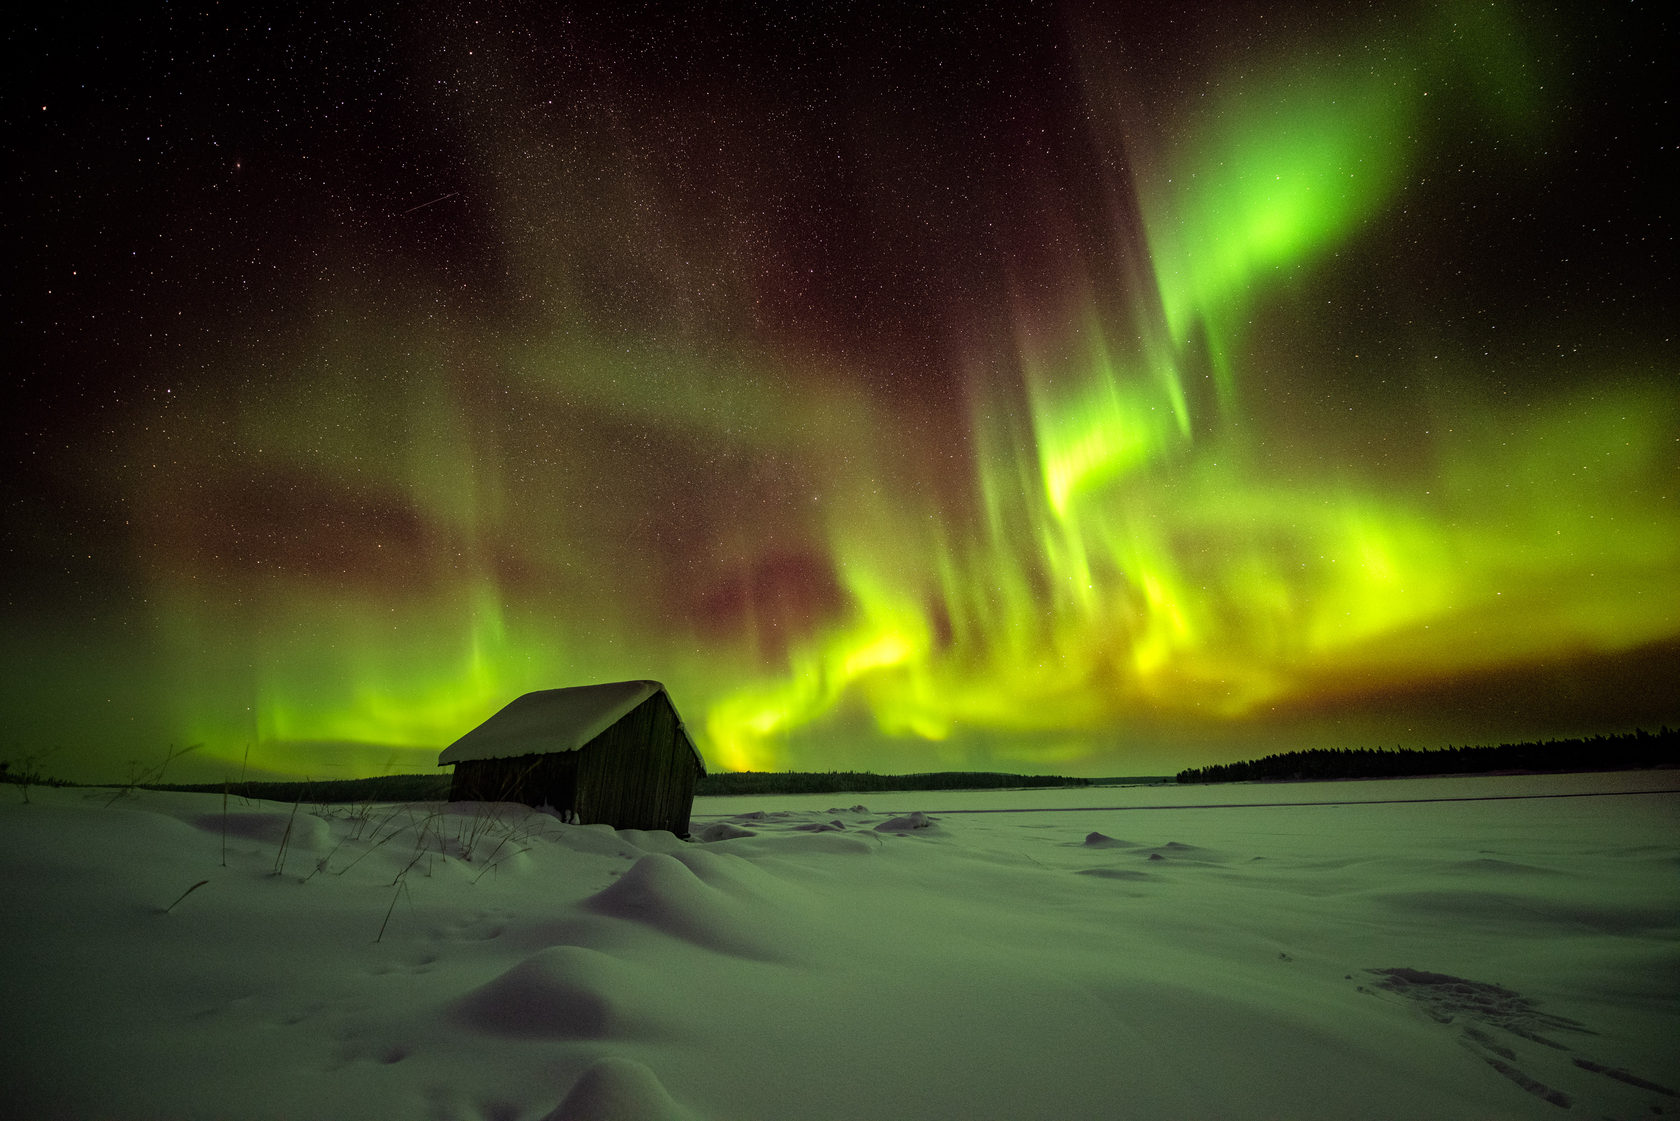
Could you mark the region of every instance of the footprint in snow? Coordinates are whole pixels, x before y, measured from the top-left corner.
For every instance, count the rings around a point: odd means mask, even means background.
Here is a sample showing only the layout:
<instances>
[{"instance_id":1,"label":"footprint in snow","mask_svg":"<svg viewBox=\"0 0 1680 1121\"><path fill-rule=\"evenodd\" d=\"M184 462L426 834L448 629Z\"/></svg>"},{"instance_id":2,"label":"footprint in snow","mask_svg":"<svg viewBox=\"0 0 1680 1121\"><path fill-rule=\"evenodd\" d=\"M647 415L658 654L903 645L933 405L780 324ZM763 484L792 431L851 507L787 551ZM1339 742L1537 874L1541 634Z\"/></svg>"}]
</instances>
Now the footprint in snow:
<instances>
[{"instance_id":1,"label":"footprint in snow","mask_svg":"<svg viewBox=\"0 0 1680 1121\"><path fill-rule=\"evenodd\" d=\"M1602 1116L1615 1106L1607 1097L1628 1098L1630 1089L1645 1096L1643 1111L1655 1116L1671 1109L1680 1092L1626 1070L1579 1055L1563 1038L1598 1034L1579 1021L1541 1011L1535 1002L1501 985L1405 967L1366 969L1377 978L1374 988L1406 999L1442 1026L1457 1026L1462 1047L1521 1089L1563 1110L1582 1105L1583 1111ZM1584 1075L1595 1075L1616 1084L1612 1087ZM1360 985L1361 991L1377 995L1373 990Z\"/></svg>"}]
</instances>

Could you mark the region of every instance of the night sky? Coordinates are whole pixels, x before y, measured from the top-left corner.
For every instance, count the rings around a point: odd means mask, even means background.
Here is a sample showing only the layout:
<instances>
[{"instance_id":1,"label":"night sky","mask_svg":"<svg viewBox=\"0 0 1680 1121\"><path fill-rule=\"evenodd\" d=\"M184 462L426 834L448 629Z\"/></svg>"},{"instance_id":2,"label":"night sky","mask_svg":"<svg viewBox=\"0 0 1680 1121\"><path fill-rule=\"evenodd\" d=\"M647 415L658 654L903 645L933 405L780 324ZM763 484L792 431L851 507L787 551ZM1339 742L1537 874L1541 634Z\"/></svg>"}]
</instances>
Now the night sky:
<instances>
[{"instance_id":1,"label":"night sky","mask_svg":"<svg viewBox=\"0 0 1680 1121\"><path fill-rule=\"evenodd\" d=\"M169 777L347 776L432 769L436 751L523 691L631 677L664 680L713 769L1006 770L1141 775L1284 749L1494 742L1680 722L1680 363L1677 358L1670 18L1630 5L1220 3L407 5L387 19L345 5L61 7L10 22L4 129L6 294L0 755L70 779L113 779L199 744Z\"/></svg>"}]
</instances>

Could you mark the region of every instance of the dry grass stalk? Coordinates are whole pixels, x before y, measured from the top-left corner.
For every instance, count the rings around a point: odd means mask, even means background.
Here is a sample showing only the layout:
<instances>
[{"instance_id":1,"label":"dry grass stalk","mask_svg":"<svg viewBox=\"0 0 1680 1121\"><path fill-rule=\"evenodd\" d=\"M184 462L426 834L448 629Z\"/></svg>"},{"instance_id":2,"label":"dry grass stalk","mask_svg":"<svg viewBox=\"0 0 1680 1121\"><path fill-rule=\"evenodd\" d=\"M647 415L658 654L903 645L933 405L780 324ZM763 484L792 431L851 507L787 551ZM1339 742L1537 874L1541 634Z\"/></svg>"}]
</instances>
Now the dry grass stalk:
<instances>
[{"instance_id":1,"label":"dry grass stalk","mask_svg":"<svg viewBox=\"0 0 1680 1121\"><path fill-rule=\"evenodd\" d=\"M209 881L207 880L201 880L191 886L187 889L173 902L167 907L163 909L162 914L169 914L174 908L174 907L199 888L206 885Z\"/></svg>"}]
</instances>

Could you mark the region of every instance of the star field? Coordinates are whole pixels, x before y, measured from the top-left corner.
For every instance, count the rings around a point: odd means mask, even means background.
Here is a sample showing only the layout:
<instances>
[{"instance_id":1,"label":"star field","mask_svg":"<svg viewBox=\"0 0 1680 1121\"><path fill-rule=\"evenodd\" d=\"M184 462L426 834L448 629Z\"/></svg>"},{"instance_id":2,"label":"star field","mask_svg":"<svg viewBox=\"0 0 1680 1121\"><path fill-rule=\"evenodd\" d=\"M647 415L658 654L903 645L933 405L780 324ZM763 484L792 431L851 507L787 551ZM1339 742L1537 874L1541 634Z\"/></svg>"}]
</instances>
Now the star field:
<instances>
[{"instance_id":1,"label":"star field","mask_svg":"<svg viewBox=\"0 0 1680 1121\"><path fill-rule=\"evenodd\" d=\"M1629 12L1534 13L1513 5L1022 5L860 6L467 5L379 17L330 6L43 16L8 33L15 83L5 111L10 317L4 420L4 682L12 755L49 753L57 773L94 779L188 743L197 769L327 777L430 768L437 750L523 690L627 678L663 679L715 768L1155 772L1278 748L1497 741L1672 723L1680 614L1673 224L1658 42Z\"/></svg>"}]
</instances>

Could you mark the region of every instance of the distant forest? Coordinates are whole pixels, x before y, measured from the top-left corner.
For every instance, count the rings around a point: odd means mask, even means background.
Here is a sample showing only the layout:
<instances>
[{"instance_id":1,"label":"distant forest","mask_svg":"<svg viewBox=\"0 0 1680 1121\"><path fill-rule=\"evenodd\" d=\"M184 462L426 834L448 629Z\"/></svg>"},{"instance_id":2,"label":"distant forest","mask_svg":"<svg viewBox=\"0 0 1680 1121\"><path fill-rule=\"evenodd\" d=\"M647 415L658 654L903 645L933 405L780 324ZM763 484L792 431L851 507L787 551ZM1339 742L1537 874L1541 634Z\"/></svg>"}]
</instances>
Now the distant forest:
<instances>
[{"instance_id":1,"label":"distant forest","mask_svg":"<svg viewBox=\"0 0 1680 1121\"><path fill-rule=\"evenodd\" d=\"M982 772L945 772L899 775L848 772L727 772L703 775L699 780L696 793L700 795L784 794L803 793L854 793L888 791L964 790L1035 787L1079 787L1092 785L1089 779Z\"/></svg>"},{"instance_id":2,"label":"distant forest","mask_svg":"<svg viewBox=\"0 0 1680 1121\"><path fill-rule=\"evenodd\" d=\"M1507 772L1602 771L1680 765L1680 733L1665 726L1655 733L1640 730L1616 735L1483 746L1450 747L1436 750L1396 749L1322 749L1274 754L1256 760L1186 769L1176 776L1180 784L1256 781L1316 780Z\"/></svg>"},{"instance_id":3,"label":"distant forest","mask_svg":"<svg viewBox=\"0 0 1680 1121\"><path fill-rule=\"evenodd\" d=\"M1274 754L1254 760L1182 770L1175 778L1180 784L1250 781L1297 781L1508 772L1600 771L1680 766L1680 732L1664 726L1658 731L1535 742L1437 749L1321 749ZM699 777L697 795L843 793L1092 786L1094 779L985 772L944 772L898 775L846 772L722 772ZM343 803L447 800L451 776L433 773L319 781L261 781L184 785L139 780L107 786L214 793L287 802ZM0 784L22 786L26 801L29 786L82 786L39 774L36 766L0 761Z\"/></svg>"},{"instance_id":4,"label":"distant forest","mask_svg":"<svg viewBox=\"0 0 1680 1121\"><path fill-rule=\"evenodd\" d=\"M452 777L447 774L395 775L339 780L289 781L254 781L194 785L150 783L136 784L141 789L221 794L225 791L230 797L251 798L282 802L300 802L318 804L334 804L374 802L423 802L448 800Z\"/></svg>"},{"instance_id":5,"label":"distant forest","mask_svg":"<svg viewBox=\"0 0 1680 1121\"><path fill-rule=\"evenodd\" d=\"M903 775L881 775L865 772L727 772L700 776L697 795L824 793L862 793L884 791L963 790L1033 787L1079 787L1092 785L1090 779L981 772L949 772ZM133 783L133 788L186 792L224 794L233 797L317 804L442 801L449 798L451 776L447 774L385 776L343 780L293 781L254 781L208 784ZM0 762L0 781L28 785L74 785L22 773L12 773Z\"/></svg>"}]
</instances>

